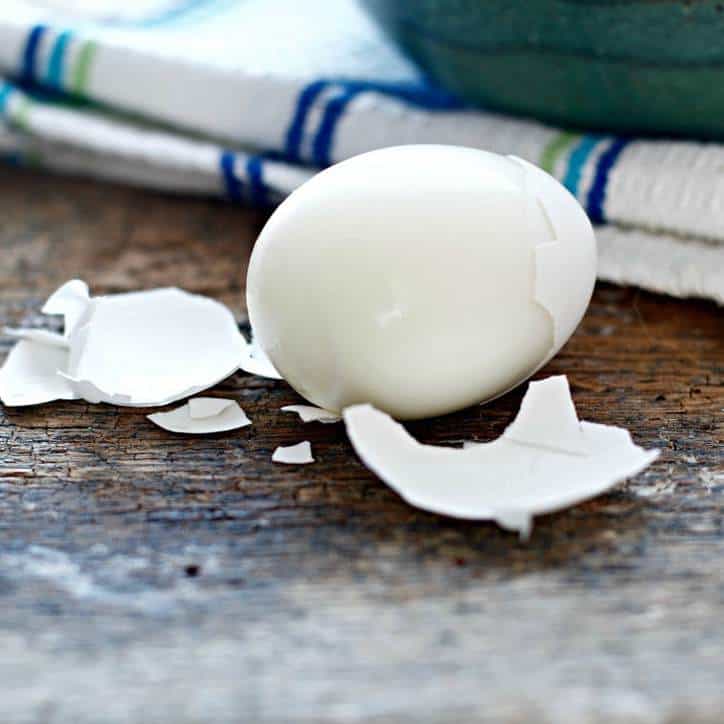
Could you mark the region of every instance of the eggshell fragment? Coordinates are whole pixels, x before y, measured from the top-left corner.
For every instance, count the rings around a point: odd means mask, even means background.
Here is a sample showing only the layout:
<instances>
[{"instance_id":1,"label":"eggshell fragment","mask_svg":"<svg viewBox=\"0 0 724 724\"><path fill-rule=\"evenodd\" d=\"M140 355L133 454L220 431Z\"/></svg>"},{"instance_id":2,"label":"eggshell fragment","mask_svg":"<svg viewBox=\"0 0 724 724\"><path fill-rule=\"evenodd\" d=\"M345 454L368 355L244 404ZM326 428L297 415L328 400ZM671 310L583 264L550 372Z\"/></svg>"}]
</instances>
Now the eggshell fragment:
<instances>
[{"instance_id":1,"label":"eggshell fragment","mask_svg":"<svg viewBox=\"0 0 724 724\"><path fill-rule=\"evenodd\" d=\"M245 350L245 343L229 310L218 302L174 288L93 298L86 322L73 332L69 369L67 376L87 400L134 406L163 405L207 389L233 373L238 367Z\"/></svg>"},{"instance_id":2,"label":"eggshell fragment","mask_svg":"<svg viewBox=\"0 0 724 724\"><path fill-rule=\"evenodd\" d=\"M526 379L552 357L574 331L588 304L595 279L596 253L592 227L577 201L553 177L523 161L474 149L446 146L406 146L379 150L349 159L314 176L279 206L262 231L252 253L247 282L248 313L259 343L283 378L312 404L336 413L352 404L368 402L402 420L442 414L497 396Z\"/></svg>"},{"instance_id":3,"label":"eggshell fragment","mask_svg":"<svg viewBox=\"0 0 724 724\"><path fill-rule=\"evenodd\" d=\"M58 370L67 368L69 354L67 350L57 345L49 345L30 339L23 339L12 348L0 372L0 400L9 407L41 404L56 400L73 400L79 397L78 393L68 381L58 374Z\"/></svg>"},{"instance_id":4,"label":"eggshell fragment","mask_svg":"<svg viewBox=\"0 0 724 724\"><path fill-rule=\"evenodd\" d=\"M187 403L190 418L194 420L204 420L221 415L224 411L239 405L235 401L223 398L199 397L189 399Z\"/></svg>"},{"instance_id":5,"label":"eggshell fragment","mask_svg":"<svg viewBox=\"0 0 724 724\"><path fill-rule=\"evenodd\" d=\"M259 345L255 337L253 335L251 341L246 346L244 355L240 364L240 369L250 374L276 380L283 378L273 365L262 348Z\"/></svg>"},{"instance_id":6,"label":"eggshell fragment","mask_svg":"<svg viewBox=\"0 0 724 724\"><path fill-rule=\"evenodd\" d=\"M522 159L510 156L510 160L519 164L524 170L523 182L527 201L536 204L539 214L530 210L528 215L531 220L535 219L536 232L539 240L534 249L535 267L534 298L550 315L553 328L553 345L549 358L559 350L576 329L590 300L595 281L597 253L594 234L587 216L574 197L554 179L539 168Z\"/></svg>"},{"instance_id":7,"label":"eggshell fragment","mask_svg":"<svg viewBox=\"0 0 724 724\"><path fill-rule=\"evenodd\" d=\"M536 446L567 453L585 455L589 452L588 444L571 397L567 378L562 375L547 378L544 382L531 382L523 399L517 416L504 432L504 438L525 445ZM554 416L555 424L552 424L551 416Z\"/></svg>"},{"instance_id":8,"label":"eggshell fragment","mask_svg":"<svg viewBox=\"0 0 724 724\"><path fill-rule=\"evenodd\" d=\"M46 329L34 328L5 328L4 332L6 336L34 341L53 346L70 348L70 335L86 313L90 302L89 291L86 283L78 279L74 279L64 284L49 297L42 308L42 313L50 315L58 315L64 317L64 332L60 334Z\"/></svg>"},{"instance_id":9,"label":"eggshell fragment","mask_svg":"<svg viewBox=\"0 0 724 724\"><path fill-rule=\"evenodd\" d=\"M353 446L363 463L412 505L433 512L460 518L493 520L506 529L517 531L524 538L530 534L533 516L556 511L600 494L624 479L633 476L649 465L660 453L656 450L646 450L634 444L625 429L577 420L566 378L562 376L531 383L518 415L499 439L489 443L478 443L455 449L420 444L389 416L368 405L353 406L344 411L346 430ZM543 424L551 431L543 432Z\"/></svg>"},{"instance_id":10,"label":"eggshell fragment","mask_svg":"<svg viewBox=\"0 0 724 724\"><path fill-rule=\"evenodd\" d=\"M306 464L315 462L311 450L311 445L309 441L304 441L292 446L281 446L276 448L272 456L272 462L288 464Z\"/></svg>"},{"instance_id":11,"label":"eggshell fragment","mask_svg":"<svg viewBox=\"0 0 724 724\"><path fill-rule=\"evenodd\" d=\"M50 315L61 315L64 319L64 337L69 338L82 318L86 314L90 301L90 297L88 285L83 280L75 279L64 284L49 297L42 309L42 313Z\"/></svg>"},{"instance_id":12,"label":"eggshell fragment","mask_svg":"<svg viewBox=\"0 0 724 724\"><path fill-rule=\"evenodd\" d=\"M3 331L6 336L38 342L42 344L68 349L70 345L68 338L63 334L44 329L34 328L5 328Z\"/></svg>"},{"instance_id":13,"label":"eggshell fragment","mask_svg":"<svg viewBox=\"0 0 724 724\"><path fill-rule=\"evenodd\" d=\"M336 413L316 407L307 405L289 405L281 408L282 411L296 413L304 423L317 421L326 424L341 422L342 417Z\"/></svg>"},{"instance_id":14,"label":"eggshell fragment","mask_svg":"<svg viewBox=\"0 0 724 724\"><path fill-rule=\"evenodd\" d=\"M222 432L245 427L251 425L251 421L236 401L228 399L199 397L191 399L185 404L171 411L155 413L146 417L160 427L171 432L191 434L205 434Z\"/></svg>"},{"instance_id":15,"label":"eggshell fragment","mask_svg":"<svg viewBox=\"0 0 724 724\"><path fill-rule=\"evenodd\" d=\"M119 405L140 406L164 405L208 388L235 372L249 351L230 310L214 300L173 288L89 298L86 284L74 279L54 293L43 307L43 312L63 315L66 329L62 336L45 330L17 329L10 334L22 340L11 353L3 368L0 398L7 405L33 404L59 399L82 398L91 403L106 402ZM24 375L21 365L28 367Z\"/></svg>"}]
</instances>

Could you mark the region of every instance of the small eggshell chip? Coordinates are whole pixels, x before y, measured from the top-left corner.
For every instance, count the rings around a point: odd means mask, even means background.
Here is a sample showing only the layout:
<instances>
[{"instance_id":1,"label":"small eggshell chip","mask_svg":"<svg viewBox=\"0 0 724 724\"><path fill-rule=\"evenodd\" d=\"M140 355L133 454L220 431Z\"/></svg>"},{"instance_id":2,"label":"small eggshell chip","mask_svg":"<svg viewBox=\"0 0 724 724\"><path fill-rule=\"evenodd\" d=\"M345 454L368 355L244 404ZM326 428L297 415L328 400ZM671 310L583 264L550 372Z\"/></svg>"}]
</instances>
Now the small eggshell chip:
<instances>
[{"instance_id":1,"label":"small eggshell chip","mask_svg":"<svg viewBox=\"0 0 724 724\"><path fill-rule=\"evenodd\" d=\"M336 423L341 421L342 417L336 413L309 405L289 405L281 408L282 411L296 413L303 423L312 422L319 422L325 424Z\"/></svg>"},{"instance_id":2,"label":"small eggshell chip","mask_svg":"<svg viewBox=\"0 0 724 724\"><path fill-rule=\"evenodd\" d=\"M489 443L470 444L458 449L420 444L389 416L368 405L352 406L343 412L349 439L363 463L409 503L422 509L458 518L494 520L504 528L517 531L525 538L530 532L533 516L556 511L603 493L619 482L640 472L659 456L658 450L645 450L633 443L629 433L623 428L578 421L565 376L530 383L518 415L501 437Z\"/></svg>"},{"instance_id":3,"label":"small eggshell chip","mask_svg":"<svg viewBox=\"0 0 724 724\"><path fill-rule=\"evenodd\" d=\"M272 462L288 464L307 464L315 462L311 450L311 445L309 441L304 441L292 446L280 446L276 448L272 456Z\"/></svg>"},{"instance_id":4,"label":"small eggshell chip","mask_svg":"<svg viewBox=\"0 0 724 724\"><path fill-rule=\"evenodd\" d=\"M306 400L335 413L352 404L368 402L402 420L449 412L499 395L518 384L547 362L569 338L586 310L595 280L596 252L592 227L577 201L553 178L527 162L474 149L446 146L404 146L370 152L335 165L312 178L280 205L263 229L253 251L247 279L247 301L251 322L259 343L279 372Z\"/></svg>"},{"instance_id":5,"label":"small eggshell chip","mask_svg":"<svg viewBox=\"0 0 724 724\"><path fill-rule=\"evenodd\" d=\"M207 434L227 431L245 427L252 424L243 410L236 401L222 398L207 398L202 397L191 399L185 404L171 411L155 413L146 417L160 427L171 432L190 434Z\"/></svg>"}]
</instances>

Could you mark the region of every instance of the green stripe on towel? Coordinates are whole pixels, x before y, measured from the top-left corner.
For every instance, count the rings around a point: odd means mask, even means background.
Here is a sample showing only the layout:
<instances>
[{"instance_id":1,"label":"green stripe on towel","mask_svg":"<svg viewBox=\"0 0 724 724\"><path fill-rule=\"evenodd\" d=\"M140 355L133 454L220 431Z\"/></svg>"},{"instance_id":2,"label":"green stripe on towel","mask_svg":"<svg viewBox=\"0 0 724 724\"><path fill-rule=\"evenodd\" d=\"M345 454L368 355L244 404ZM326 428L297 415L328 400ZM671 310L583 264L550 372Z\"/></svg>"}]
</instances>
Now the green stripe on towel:
<instances>
[{"instance_id":1,"label":"green stripe on towel","mask_svg":"<svg viewBox=\"0 0 724 724\"><path fill-rule=\"evenodd\" d=\"M70 85L70 89L74 94L85 95L92 62L97 49L97 44L93 41L86 41L80 50L74 66Z\"/></svg>"},{"instance_id":2,"label":"green stripe on towel","mask_svg":"<svg viewBox=\"0 0 724 724\"><path fill-rule=\"evenodd\" d=\"M19 95L18 100L15 105L8 114L11 124L23 131L28 131L28 117L33 103L26 95Z\"/></svg>"},{"instance_id":3,"label":"green stripe on towel","mask_svg":"<svg viewBox=\"0 0 724 724\"><path fill-rule=\"evenodd\" d=\"M540 159L540 164L541 168L550 174L555 176L554 171L556 163L561 155L579 138L579 134L567 131L564 131L554 136L545 147L542 152Z\"/></svg>"}]
</instances>

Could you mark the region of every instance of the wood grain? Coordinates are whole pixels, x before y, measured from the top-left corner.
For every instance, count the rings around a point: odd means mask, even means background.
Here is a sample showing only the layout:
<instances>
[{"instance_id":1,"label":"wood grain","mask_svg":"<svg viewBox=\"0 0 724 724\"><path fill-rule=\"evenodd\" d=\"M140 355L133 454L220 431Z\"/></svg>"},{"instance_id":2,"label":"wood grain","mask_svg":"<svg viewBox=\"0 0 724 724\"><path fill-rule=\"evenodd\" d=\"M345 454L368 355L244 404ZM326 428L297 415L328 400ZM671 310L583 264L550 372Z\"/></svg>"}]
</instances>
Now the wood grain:
<instances>
[{"instance_id":1,"label":"wood grain","mask_svg":"<svg viewBox=\"0 0 724 724\"><path fill-rule=\"evenodd\" d=\"M413 510L360 465L339 425L303 424L278 408L301 400L286 385L237 374L214 390L238 399L255 424L241 431L198 438L171 435L147 422L144 411L66 402L22 410L0 410L0 719L5 722L464 722L720 722L724 717L724 561L722 436L724 332L721 310L708 302L685 302L602 284L578 333L540 375L567 373L582 418L629 427L638 443L665 451L654 467L611 494L538 521L528 544L492 525L456 521ZM80 275L96 294L171 284L217 297L244 320L243 279L250 248L264 218L258 212L15 170L0 179L0 323L36 323L43 298L64 280ZM520 405L520 389L489 405L408 426L416 437L431 444L495 438ZM274 447L311 439L318 463L297 469L270 463Z\"/></svg>"}]
</instances>

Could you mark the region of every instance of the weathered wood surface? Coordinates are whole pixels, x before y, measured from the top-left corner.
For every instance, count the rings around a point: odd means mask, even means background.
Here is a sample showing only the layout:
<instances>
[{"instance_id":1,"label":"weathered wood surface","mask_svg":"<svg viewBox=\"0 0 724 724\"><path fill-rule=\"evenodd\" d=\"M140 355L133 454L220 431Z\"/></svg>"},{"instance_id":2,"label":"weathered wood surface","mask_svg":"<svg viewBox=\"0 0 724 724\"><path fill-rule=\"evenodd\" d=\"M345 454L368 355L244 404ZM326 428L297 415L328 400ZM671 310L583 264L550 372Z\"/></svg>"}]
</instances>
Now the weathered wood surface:
<instances>
[{"instance_id":1,"label":"weathered wood surface","mask_svg":"<svg viewBox=\"0 0 724 724\"><path fill-rule=\"evenodd\" d=\"M412 510L359 464L340 425L305 425L278 409L299 399L288 387L238 374L217 389L237 396L255 424L245 430L198 439L171 435L151 426L143 411L65 402L24 410L0 410L0 719L4 722L423 722L721 722L724 718L724 562L722 436L724 333L721 311L709 303L676 301L633 290L601 285L581 329L542 374L567 372L581 417L629 427L638 443L664 448L661 460L625 488L565 512L539 519L527 545L492 525L460 522ZM82 276L96 293L174 284L224 300L243 318L243 270L262 217L219 204L169 198L140 192L13 171L0 180L0 323L33 323L44 296L69 277ZM420 439L433 443L497 437L519 405L520 390L492 404L409 426ZM273 448L310 438L319 462L299 469L271 464Z\"/></svg>"}]
</instances>

